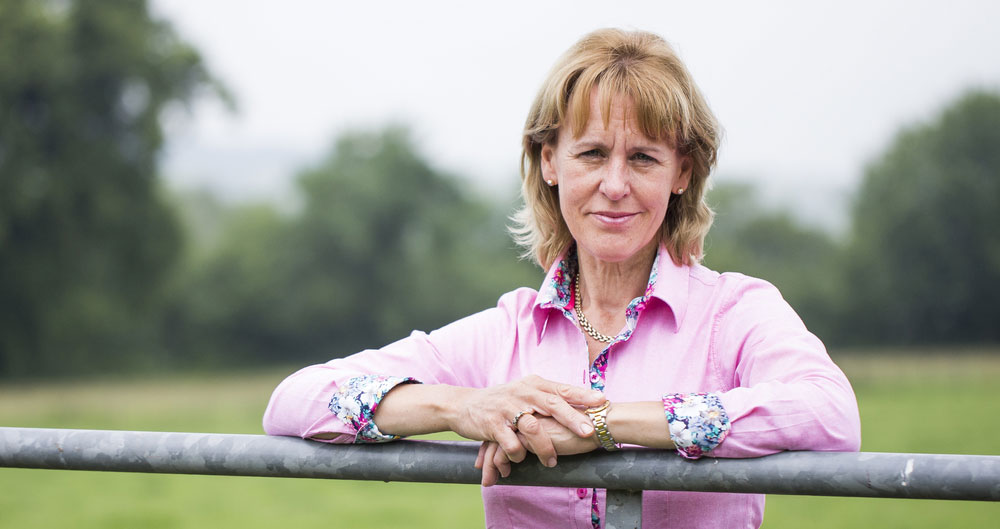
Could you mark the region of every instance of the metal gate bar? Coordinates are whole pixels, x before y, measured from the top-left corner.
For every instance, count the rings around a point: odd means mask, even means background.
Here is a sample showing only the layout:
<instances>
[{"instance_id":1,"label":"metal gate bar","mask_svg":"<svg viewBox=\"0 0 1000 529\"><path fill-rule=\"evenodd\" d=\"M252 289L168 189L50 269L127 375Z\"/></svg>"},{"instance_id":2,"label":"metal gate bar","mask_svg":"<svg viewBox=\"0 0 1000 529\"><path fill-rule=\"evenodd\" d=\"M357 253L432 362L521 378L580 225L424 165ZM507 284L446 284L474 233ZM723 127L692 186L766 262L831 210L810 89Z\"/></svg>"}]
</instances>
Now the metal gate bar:
<instances>
[{"instance_id":1,"label":"metal gate bar","mask_svg":"<svg viewBox=\"0 0 1000 529\"><path fill-rule=\"evenodd\" d=\"M546 468L533 460L515 465L509 478L499 480L501 484L608 488L608 527L631 527L640 522L642 490L671 490L835 496L1000 501L1000 456L835 452L785 452L759 458L686 460L669 452L645 449L627 449L616 452L596 452L575 456L561 456L557 468ZM286 477L478 484L482 475L472 466L479 446L473 442L404 441L374 445L333 445L294 438L257 435L14 428L0 426L0 467L165 473Z\"/></svg>"}]
</instances>

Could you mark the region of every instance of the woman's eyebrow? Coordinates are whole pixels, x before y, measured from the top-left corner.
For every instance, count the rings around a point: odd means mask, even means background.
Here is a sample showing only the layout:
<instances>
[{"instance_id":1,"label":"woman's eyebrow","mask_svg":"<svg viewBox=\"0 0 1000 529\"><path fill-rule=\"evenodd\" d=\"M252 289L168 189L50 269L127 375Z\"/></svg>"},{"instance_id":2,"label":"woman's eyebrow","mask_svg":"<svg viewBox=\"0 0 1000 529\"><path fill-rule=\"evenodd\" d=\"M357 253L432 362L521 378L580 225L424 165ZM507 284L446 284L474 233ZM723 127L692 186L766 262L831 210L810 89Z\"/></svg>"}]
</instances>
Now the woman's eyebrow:
<instances>
[{"instance_id":1,"label":"woman's eyebrow","mask_svg":"<svg viewBox=\"0 0 1000 529\"><path fill-rule=\"evenodd\" d=\"M663 150L666 146L654 140L640 139L642 140L633 140L627 141L628 149L633 150Z\"/></svg>"},{"instance_id":2,"label":"woman's eyebrow","mask_svg":"<svg viewBox=\"0 0 1000 529\"><path fill-rule=\"evenodd\" d=\"M604 140L584 135L579 138L572 141L572 145L576 148L599 148L606 149L608 145Z\"/></svg>"},{"instance_id":3,"label":"woman's eyebrow","mask_svg":"<svg viewBox=\"0 0 1000 529\"><path fill-rule=\"evenodd\" d=\"M654 141L646 140L629 142L627 149L628 153L645 152L663 154L668 150L666 145L662 145ZM582 148L597 148L608 149L608 143L602 139L588 136L585 134L579 138L572 140L573 147L577 149Z\"/></svg>"}]
</instances>

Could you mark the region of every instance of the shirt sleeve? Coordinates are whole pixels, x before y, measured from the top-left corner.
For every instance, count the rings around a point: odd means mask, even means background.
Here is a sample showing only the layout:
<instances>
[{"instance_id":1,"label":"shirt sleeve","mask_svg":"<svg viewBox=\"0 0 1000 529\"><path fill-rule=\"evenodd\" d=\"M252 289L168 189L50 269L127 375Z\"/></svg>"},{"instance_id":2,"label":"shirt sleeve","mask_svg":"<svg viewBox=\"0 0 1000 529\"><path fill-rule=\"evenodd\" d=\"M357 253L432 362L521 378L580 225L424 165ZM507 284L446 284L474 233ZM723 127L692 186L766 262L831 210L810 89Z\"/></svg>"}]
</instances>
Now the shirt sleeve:
<instances>
[{"instance_id":1,"label":"shirt sleeve","mask_svg":"<svg viewBox=\"0 0 1000 529\"><path fill-rule=\"evenodd\" d=\"M801 320L773 286L765 281L740 276L742 280L726 299L716 317L711 355L717 363L718 375L729 390L718 393L718 403L730 426L710 454L719 457L755 457L786 450L857 451L860 447L860 422L856 398L846 377L830 358L821 341L807 330Z\"/></svg>"},{"instance_id":2,"label":"shirt sleeve","mask_svg":"<svg viewBox=\"0 0 1000 529\"><path fill-rule=\"evenodd\" d=\"M668 432L679 454L685 458L696 459L713 450L726 438L730 428L730 420L718 396L712 393L676 393L663 396L662 400L668 424Z\"/></svg>"},{"instance_id":3,"label":"shirt sleeve","mask_svg":"<svg viewBox=\"0 0 1000 529\"><path fill-rule=\"evenodd\" d=\"M336 415L338 419L346 425L350 425L356 432L355 443L378 442L384 442L400 439L399 435L385 434L379 430L374 421L374 415L381 400L391 389L402 383L418 382L410 377L389 376L372 374L358 376L350 379L335 393L328 406L329 410Z\"/></svg>"},{"instance_id":4,"label":"shirt sleeve","mask_svg":"<svg viewBox=\"0 0 1000 529\"><path fill-rule=\"evenodd\" d=\"M372 419L380 400L399 383L445 384L470 387L486 387L492 364L499 362L497 352L510 347L516 335L516 310L531 294L530 289L521 289L527 292L516 291L502 297L498 306L464 318L430 333L415 331L409 336L379 349L368 350L321 364L306 367L289 376L277 386L264 413L263 426L266 434L292 436L337 443L381 442L398 438L389 432L381 432Z\"/></svg>"}]
</instances>

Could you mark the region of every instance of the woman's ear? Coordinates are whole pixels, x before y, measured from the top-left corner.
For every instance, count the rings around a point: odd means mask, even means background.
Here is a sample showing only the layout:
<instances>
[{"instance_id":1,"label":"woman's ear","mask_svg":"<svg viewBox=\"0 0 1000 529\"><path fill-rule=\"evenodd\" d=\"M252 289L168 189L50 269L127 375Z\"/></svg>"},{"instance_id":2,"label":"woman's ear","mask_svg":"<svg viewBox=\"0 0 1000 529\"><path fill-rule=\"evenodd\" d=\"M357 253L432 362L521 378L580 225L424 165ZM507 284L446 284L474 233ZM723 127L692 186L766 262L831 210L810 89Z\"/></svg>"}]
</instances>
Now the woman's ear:
<instances>
[{"instance_id":1,"label":"woman's ear","mask_svg":"<svg viewBox=\"0 0 1000 529\"><path fill-rule=\"evenodd\" d=\"M555 153L555 147L550 143L546 143L542 145L540 153L541 159L541 171L543 179L550 187L554 186L558 184L557 173L553 161Z\"/></svg>"},{"instance_id":2,"label":"woman's ear","mask_svg":"<svg viewBox=\"0 0 1000 529\"><path fill-rule=\"evenodd\" d=\"M687 189L690 187L690 182L693 169L693 159L689 156L683 156L681 160L681 171L674 188Z\"/></svg>"}]
</instances>

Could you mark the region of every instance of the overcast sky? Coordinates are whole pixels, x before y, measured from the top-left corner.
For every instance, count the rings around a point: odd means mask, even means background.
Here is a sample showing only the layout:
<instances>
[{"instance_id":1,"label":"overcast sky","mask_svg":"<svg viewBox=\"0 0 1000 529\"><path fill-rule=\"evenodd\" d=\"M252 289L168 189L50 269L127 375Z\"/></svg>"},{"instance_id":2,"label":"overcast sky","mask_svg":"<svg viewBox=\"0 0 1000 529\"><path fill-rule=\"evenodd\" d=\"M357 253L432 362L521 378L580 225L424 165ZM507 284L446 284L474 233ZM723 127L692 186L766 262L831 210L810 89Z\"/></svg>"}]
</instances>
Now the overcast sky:
<instances>
[{"instance_id":1,"label":"overcast sky","mask_svg":"<svg viewBox=\"0 0 1000 529\"><path fill-rule=\"evenodd\" d=\"M464 176L479 190L510 190L517 175L520 133L530 101L554 60L586 31L609 26L650 30L667 38L685 61L726 130L717 177L758 181L769 199L788 205L809 220L836 226L866 162L885 147L900 126L930 118L947 102L973 85L1000 89L1000 3L959 1L715 2L544 2L381 2L204 0L154 0L154 9L201 51L209 67L235 94L239 109L234 115L211 103L197 104L189 117L170 120L164 170L170 181L181 187L206 186L236 200L291 196L294 172L315 163L328 149L339 130L400 122L412 125L420 148L438 166Z\"/></svg>"}]
</instances>

